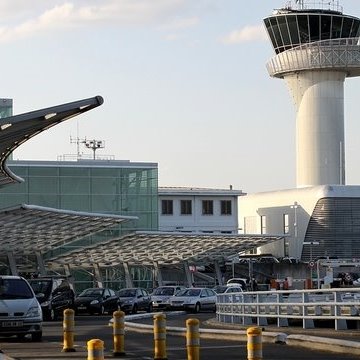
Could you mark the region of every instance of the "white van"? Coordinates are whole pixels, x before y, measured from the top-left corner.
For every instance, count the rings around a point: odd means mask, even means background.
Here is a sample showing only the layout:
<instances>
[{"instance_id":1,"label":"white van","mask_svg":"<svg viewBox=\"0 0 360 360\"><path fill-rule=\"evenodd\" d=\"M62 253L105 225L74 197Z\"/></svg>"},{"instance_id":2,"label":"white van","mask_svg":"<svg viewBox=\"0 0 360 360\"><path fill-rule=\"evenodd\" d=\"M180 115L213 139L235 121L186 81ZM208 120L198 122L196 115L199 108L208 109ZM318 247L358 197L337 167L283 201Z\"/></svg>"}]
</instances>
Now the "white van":
<instances>
[{"instance_id":1,"label":"white van","mask_svg":"<svg viewBox=\"0 0 360 360\"><path fill-rule=\"evenodd\" d=\"M26 335L30 334L32 341L41 341L42 337L42 310L30 285L25 279L19 276L0 275L0 336L11 336L16 335L19 339L23 339Z\"/></svg>"}]
</instances>

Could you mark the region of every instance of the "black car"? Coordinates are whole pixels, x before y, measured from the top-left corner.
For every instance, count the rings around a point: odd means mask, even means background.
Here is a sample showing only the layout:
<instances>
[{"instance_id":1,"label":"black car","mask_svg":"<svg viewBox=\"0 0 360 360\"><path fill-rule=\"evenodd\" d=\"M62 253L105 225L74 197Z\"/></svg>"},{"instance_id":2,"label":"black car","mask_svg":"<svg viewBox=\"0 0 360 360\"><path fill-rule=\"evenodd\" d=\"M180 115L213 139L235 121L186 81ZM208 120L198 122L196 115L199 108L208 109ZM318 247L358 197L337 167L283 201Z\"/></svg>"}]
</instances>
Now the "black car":
<instances>
[{"instance_id":1,"label":"black car","mask_svg":"<svg viewBox=\"0 0 360 360\"><path fill-rule=\"evenodd\" d=\"M28 280L35 294L37 299L41 306L43 314L43 318L46 320L55 320L62 315L64 310L68 308L73 308L75 295L67 278L65 277L39 277Z\"/></svg>"},{"instance_id":2,"label":"black car","mask_svg":"<svg viewBox=\"0 0 360 360\"><path fill-rule=\"evenodd\" d=\"M151 313L153 309L151 296L148 291L142 288L125 288L118 291L117 294L119 298L120 304L120 308L123 312L128 313L132 313L134 314L138 312L136 311L143 310Z\"/></svg>"},{"instance_id":3,"label":"black car","mask_svg":"<svg viewBox=\"0 0 360 360\"><path fill-rule=\"evenodd\" d=\"M96 314L94 313L101 314L107 313L111 314L115 311L120 309L119 299L114 290L107 288L87 288L75 298L74 305L74 309L77 314L81 313Z\"/></svg>"}]
</instances>

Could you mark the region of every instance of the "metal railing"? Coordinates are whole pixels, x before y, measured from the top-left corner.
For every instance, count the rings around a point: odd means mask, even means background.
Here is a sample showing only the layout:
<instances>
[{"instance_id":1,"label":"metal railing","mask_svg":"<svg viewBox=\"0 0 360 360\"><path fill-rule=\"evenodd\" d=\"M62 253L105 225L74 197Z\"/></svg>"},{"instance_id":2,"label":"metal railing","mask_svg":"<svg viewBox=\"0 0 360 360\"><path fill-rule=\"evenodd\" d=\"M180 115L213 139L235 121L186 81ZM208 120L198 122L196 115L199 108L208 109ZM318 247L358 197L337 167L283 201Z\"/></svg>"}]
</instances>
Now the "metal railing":
<instances>
[{"instance_id":1,"label":"metal railing","mask_svg":"<svg viewBox=\"0 0 360 360\"><path fill-rule=\"evenodd\" d=\"M343 330L348 328L348 320L360 321L360 289L350 288L344 289L328 289L306 290L272 291L219 294L217 297L217 307L216 316L218 321L228 323L237 323L245 325L251 325L255 322L258 326L267 326L269 319L275 319L278 327L289 326L289 320L292 319L302 320L302 325L304 329L309 328L315 328L314 320L334 320L334 326L336 330Z\"/></svg>"},{"instance_id":2,"label":"metal railing","mask_svg":"<svg viewBox=\"0 0 360 360\"><path fill-rule=\"evenodd\" d=\"M360 62L360 54L359 37L355 38L350 38L326 40L319 41L303 44L283 52L270 59L266 66L270 76L279 77L283 77L285 74L303 70L325 69L342 70L347 72L347 76L356 76L359 74Z\"/></svg>"}]
</instances>

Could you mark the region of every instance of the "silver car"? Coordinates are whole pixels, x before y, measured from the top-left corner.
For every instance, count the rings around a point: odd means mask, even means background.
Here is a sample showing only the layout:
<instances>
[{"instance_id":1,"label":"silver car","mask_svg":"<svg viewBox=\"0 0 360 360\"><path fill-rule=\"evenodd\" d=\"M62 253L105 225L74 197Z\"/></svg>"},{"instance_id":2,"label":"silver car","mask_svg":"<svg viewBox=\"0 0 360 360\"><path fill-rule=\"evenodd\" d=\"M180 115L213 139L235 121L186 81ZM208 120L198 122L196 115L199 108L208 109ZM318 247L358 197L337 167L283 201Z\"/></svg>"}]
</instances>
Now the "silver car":
<instances>
[{"instance_id":1,"label":"silver car","mask_svg":"<svg viewBox=\"0 0 360 360\"><path fill-rule=\"evenodd\" d=\"M214 290L207 288L187 288L182 290L170 299L170 308L174 310L179 309L187 311L192 311L196 313L203 310L207 310L216 311L216 300L217 296Z\"/></svg>"},{"instance_id":2,"label":"silver car","mask_svg":"<svg viewBox=\"0 0 360 360\"><path fill-rule=\"evenodd\" d=\"M0 275L0 336L11 336L15 335L22 340L26 335L30 334L33 341L41 341L42 337L42 312L41 307L29 283L23 278L19 276L10 276Z\"/></svg>"},{"instance_id":3,"label":"silver car","mask_svg":"<svg viewBox=\"0 0 360 360\"><path fill-rule=\"evenodd\" d=\"M170 299L180 291L186 288L183 286L179 286L173 285L175 286L161 286L157 288L154 289L151 295L153 309L155 310L159 310L161 309L166 310L170 308Z\"/></svg>"}]
</instances>

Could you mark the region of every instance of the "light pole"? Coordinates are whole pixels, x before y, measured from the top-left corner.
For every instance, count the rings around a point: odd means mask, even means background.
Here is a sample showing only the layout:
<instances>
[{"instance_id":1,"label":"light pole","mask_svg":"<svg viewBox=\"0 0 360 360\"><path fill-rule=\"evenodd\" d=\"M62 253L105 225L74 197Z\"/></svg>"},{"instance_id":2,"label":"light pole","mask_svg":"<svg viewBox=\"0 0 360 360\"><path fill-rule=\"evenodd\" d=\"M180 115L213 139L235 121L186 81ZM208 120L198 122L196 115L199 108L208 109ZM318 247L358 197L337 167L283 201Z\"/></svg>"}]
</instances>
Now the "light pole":
<instances>
[{"instance_id":1,"label":"light pole","mask_svg":"<svg viewBox=\"0 0 360 360\"><path fill-rule=\"evenodd\" d=\"M310 271L310 278L312 282L313 271L313 268L315 264L313 261L313 257L312 248L313 245L319 245L319 242L317 241L311 241L307 242L303 242L303 245L310 245L310 259L309 263ZM319 275L319 269L317 269L317 286L319 289L319 280L320 282ZM319 266L318 263L317 261L317 266Z\"/></svg>"},{"instance_id":2,"label":"light pole","mask_svg":"<svg viewBox=\"0 0 360 360\"><path fill-rule=\"evenodd\" d=\"M293 222L294 230L294 243L295 249L297 246L297 238L298 234L297 221L297 211L298 205L297 201L294 201L293 205L290 206L290 208L294 210L294 224Z\"/></svg>"},{"instance_id":3,"label":"light pole","mask_svg":"<svg viewBox=\"0 0 360 360\"><path fill-rule=\"evenodd\" d=\"M294 209L294 238L297 239L297 213L298 203L295 201L293 205L290 206L291 209Z\"/></svg>"}]
</instances>

